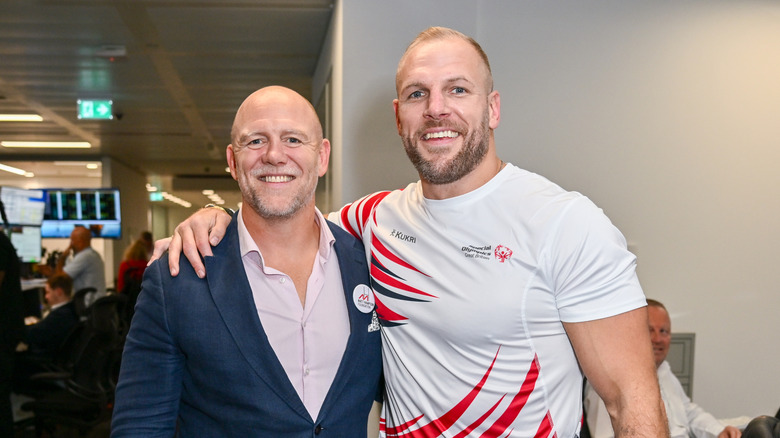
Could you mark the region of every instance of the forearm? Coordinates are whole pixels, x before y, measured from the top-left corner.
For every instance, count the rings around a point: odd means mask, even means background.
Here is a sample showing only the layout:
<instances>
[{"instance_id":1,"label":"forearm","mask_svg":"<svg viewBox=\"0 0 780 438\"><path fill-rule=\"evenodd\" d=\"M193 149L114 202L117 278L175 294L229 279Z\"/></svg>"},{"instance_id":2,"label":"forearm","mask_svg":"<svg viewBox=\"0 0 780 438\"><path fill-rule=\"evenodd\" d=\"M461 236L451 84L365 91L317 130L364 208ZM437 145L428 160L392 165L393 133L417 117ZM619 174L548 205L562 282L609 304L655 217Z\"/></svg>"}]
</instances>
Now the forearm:
<instances>
[{"instance_id":1,"label":"forearm","mask_svg":"<svg viewBox=\"0 0 780 438\"><path fill-rule=\"evenodd\" d=\"M686 414L688 418L688 423L693 434L698 437L707 437L709 436L716 437L723 431L724 427L722 423L712 415L696 404L689 401L686 406Z\"/></svg>"},{"instance_id":2,"label":"forearm","mask_svg":"<svg viewBox=\"0 0 780 438\"><path fill-rule=\"evenodd\" d=\"M628 397L619 404L612 419L613 427L616 437L645 437L649 438L662 437L669 437L669 432L663 404L659 397L651 397L636 396L632 397ZM649 392L645 390L643 392Z\"/></svg>"},{"instance_id":3,"label":"forearm","mask_svg":"<svg viewBox=\"0 0 780 438\"><path fill-rule=\"evenodd\" d=\"M67 258L69 254L69 250L67 250L64 252L58 257L54 272L54 273L59 274L64 272L64 266Z\"/></svg>"}]
</instances>

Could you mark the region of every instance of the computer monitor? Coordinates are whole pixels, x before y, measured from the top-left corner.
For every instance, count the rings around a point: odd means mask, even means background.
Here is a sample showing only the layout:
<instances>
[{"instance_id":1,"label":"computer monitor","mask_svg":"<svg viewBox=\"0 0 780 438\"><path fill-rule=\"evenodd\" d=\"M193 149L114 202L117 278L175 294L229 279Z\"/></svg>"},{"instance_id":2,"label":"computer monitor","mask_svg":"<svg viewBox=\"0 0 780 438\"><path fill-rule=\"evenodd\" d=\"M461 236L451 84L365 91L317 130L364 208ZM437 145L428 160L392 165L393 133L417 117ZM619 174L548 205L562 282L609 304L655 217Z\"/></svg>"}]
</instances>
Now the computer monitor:
<instances>
[{"instance_id":1,"label":"computer monitor","mask_svg":"<svg viewBox=\"0 0 780 438\"><path fill-rule=\"evenodd\" d=\"M5 186L0 188L0 198L4 205L9 224L18 225L31 225L40 226L43 219L45 206L44 191L41 189L23 189Z\"/></svg>"},{"instance_id":2,"label":"computer monitor","mask_svg":"<svg viewBox=\"0 0 780 438\"><path fill-rule=\"evenodd\" d=\"M118 189L110 188L104 189L45 189L45 206L44 215L41 227L43 238L68 238L75 226L82 226L91 230L93 237L104 238L121 238L120 193Z\"/></svg>"},{"instance_id":3,"label":"computer monitor","mask_svg":"<svg viewBox=\"0 0 780 438\"><path fill-rule=\"evenodd\" d=\"M41 228L36 226L27 226L20 225L16 226L10 226L10 240L16 251L18 257L21 262L37 264L42 261L42 241Z\"/></svg>"}]
</instances>

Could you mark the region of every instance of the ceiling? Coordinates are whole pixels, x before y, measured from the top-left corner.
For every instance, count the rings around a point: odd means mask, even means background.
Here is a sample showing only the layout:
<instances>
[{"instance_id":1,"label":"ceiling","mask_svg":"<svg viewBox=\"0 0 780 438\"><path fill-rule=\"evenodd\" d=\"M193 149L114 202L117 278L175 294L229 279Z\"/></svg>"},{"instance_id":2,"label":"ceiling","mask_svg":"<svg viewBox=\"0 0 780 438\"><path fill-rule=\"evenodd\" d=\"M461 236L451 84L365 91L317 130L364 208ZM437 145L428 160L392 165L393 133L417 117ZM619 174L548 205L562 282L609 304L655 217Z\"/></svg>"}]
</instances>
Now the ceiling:
<instances>
[{"instance_id":1,"label":"ceiling","mask_svg":"<svg viewBox=\"0 0 780 438\"><path fill-rule=\"evenodd\" d=\"M161 181L165 189L197 206L206 202L198 186L212 181L218 186L234 188L235 184L225 170L225 150L234 113L247 94L269 84L285 85L311 98L311 80L332 13L332 0L0 0L0 113L36 113L43 116L44 122L0 122L0 140L89 141L91 149L26 149L0 147L0 163L20 168L44 179L49 173L61 176L71 173L83 178L89 172L78 166L57 166L43 162L76 160L82 162L107 156L148 176L148 181ZM111 99L113 120L78 120L76 101L80 99ZM0 184L10 184L23 177L0 171ZM227 200L240 197L237 190L222 196Z\"/></svg>"}]
</instances>

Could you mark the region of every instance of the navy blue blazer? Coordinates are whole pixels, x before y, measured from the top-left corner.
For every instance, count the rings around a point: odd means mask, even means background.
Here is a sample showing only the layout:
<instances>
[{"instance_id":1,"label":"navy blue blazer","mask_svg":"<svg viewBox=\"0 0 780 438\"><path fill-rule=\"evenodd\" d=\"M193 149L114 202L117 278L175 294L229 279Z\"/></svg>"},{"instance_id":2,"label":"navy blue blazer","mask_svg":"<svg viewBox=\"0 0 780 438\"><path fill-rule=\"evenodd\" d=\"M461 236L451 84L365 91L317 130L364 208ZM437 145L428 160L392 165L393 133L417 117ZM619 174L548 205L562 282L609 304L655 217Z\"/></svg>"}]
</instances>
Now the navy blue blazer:
<instances>
[{"instance_id":1,"label":"navy blue blazer","mask_svg":"<svg viewBox=\"0 0 780 438\"><path fill-rule=\"evenodd\" d=\"M34 324L27 326L25 332L25 341L29 346L29 354L42 357L49 359L53 358L73 328L79 321L79 317L76 312L75 305L72 301L68 302L57 308L49 312L47 316Z\"/></svg>"},{"instance_id":2,"label":"navy blue blazer","mask_svg":"<svg viewBox=\"0 0 780 438\"><path fill-rule=\"evenodd\" d=\"M271 347L260 321L241 259L235 217L219 245L213 248L214 257L205 257L206 279L199 279L183 256L178 277L170 277L166 255L147 268L124 350L112 421L112 437L172 437L177 426L180 437L365 437L369 411L378 393L382 368L380 332L372 321L373 312L362 313L353 303L353 290L358 285L370 285L363 244L332 223L327 222L336 239L335 250L339 261L350 322L350 335L340 366L317 419L312 420Z\"/></svg>"}]
</instances>

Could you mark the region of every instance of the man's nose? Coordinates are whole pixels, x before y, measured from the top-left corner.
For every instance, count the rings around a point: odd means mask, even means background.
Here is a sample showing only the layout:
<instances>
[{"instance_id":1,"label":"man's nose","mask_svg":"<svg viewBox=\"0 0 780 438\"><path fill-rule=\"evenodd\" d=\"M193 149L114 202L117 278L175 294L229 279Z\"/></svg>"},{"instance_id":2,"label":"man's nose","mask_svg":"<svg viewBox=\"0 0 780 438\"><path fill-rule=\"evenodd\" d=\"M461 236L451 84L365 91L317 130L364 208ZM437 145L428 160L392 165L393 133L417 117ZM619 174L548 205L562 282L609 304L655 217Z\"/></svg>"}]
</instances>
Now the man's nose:
<instances>
[{"instance_id":1,"label":"man's nose","mask_svg":"<svg viewBox=\"0 0 780 438\"><path fill-rule=\"evenodd\" d=\"M427 104L425 111L425 116L434 119L439 119L445 117L449 114L449 103L445 94L441 92L431 92L428 97Z\"/></svg>"},{"instance_id":2,"label":"man's nose","mask_svg":"<svg viewBox=\"0 0 780 438\"><path fill-rule=\"evenodd\" d=\"M264 162L275 165L285 163L287 160L286 148L285 147L280 140L270 140L266 147L262 158Z\"/></svg>"}]
</instances>

